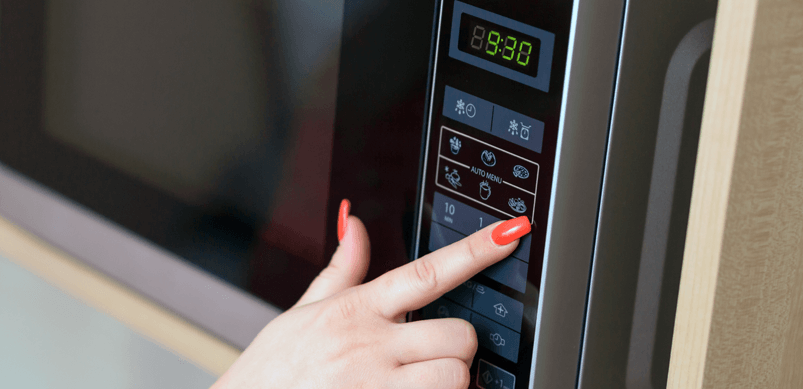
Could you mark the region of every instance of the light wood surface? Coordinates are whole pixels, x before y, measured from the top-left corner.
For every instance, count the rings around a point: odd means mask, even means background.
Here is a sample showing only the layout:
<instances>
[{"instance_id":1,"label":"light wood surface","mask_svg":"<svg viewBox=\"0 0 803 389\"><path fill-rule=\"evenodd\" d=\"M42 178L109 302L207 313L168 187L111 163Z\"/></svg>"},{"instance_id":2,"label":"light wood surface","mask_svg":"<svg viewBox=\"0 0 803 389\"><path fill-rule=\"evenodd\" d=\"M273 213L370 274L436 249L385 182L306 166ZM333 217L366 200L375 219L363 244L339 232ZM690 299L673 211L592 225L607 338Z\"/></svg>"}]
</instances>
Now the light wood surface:
<instances>
[{"instance_id":1,"label":"light wood surface","mask_svg":"<svg viewBox=\"0 0 803 389\"><path fill-rule=\"evenodd\" d=\"M669 375L668 388L803 388L803 0L722 0L718 11L688 229Z\"/></svg>"},{"instance_id":2,"label":"light wood surface","mask_svg":"<svg viewBox=\"0 0 803 389\"><path fill-rule=\"evenodd\" d=\"M115 318L135 331L174 352L207 371L218 376L223 374L239 355L240 351L203 331L151 301L130 290L21 229L0 216L0 254L35 274L65 292L93 307Z\"/></svg>"}]
</instances>

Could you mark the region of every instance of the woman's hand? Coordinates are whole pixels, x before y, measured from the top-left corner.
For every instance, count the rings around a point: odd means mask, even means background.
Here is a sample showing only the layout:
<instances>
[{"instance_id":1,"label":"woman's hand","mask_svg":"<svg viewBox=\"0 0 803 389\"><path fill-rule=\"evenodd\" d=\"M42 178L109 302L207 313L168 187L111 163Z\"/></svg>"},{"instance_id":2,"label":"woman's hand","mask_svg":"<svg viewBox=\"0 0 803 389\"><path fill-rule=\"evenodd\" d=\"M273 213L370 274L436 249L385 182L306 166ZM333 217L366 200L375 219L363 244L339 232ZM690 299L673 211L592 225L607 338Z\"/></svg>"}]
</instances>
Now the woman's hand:
<instances>
[{"instance_id":1,"label":"woman's hand","mask_svg":"<svg viewBox=\"0 0 803 389\"><path fill-rule=\"evenodd\" d=\"M338 221L340 245L327 268L322 271L295 306L269 323L213 388L313 388L317 389L344 388L428 388L449 389L466 388L469 384L469 368L477 348L477 340L473 327L464 320L449 318L404 323L405 313L423 307L464 282L485 268L510 255L518 244L518 239L530 231L529 221L524 217L494 224L458 242L387 273L369 283L361 284L368 268L370 249L368 235L361 220L349 215L349 204L344 199Z\"/></svg>"}]
</instances>

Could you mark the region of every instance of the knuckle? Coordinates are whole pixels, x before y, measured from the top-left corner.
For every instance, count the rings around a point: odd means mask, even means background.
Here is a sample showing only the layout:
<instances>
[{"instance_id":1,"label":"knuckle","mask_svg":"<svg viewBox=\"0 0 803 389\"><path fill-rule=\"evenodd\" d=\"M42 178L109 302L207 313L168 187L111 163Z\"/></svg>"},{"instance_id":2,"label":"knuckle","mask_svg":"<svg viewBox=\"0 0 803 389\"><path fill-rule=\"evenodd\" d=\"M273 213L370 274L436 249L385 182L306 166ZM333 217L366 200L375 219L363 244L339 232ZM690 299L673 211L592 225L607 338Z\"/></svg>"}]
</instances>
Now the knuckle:
<instances>
[{"instance_id":1,"label":"knuckle","mask_svg":"<svg viewBox=\"0 0 803 389\"><path fill-rule=\"evenodd\" d=\"M475 329L472 325L467 322L463 321L464 333L465 339L464 343L466 352L467 352L466 358L472 358L475 354L478 347L478 341Z\"/></svg>"},{"instance_id":2,"label":"knuckle","mask_svg":"<svg viewBox=\"0 0 803 389\"><path fill-rule=\"evenodd\" d=\"M320 272L316 278L319 279L329 281L335 280L339 277L341 273L339 269L331 264L330 264Z\"/></svg>"},{"instance_id":3,"label":"knuckle","mask_svg":"<svg viewBox=\"0 0 803 389\"><path fill-rule=\"evenodd\" d=\"M372 315L376 317L383 317L383 312L381 308L382 305L377 301L376 296L370 293L363 287L357 287L350 291L350 295L356 300L355 304L357 304L361 309L363 313Z\"/></svg>"},{"instance_id":4,"label":"knuckle","mask_svg":"<svg viewBox=\"0 0 803 389\"><path fill-rule=\"evenodd\" d=\"M345 296L342 298L337 298L328 305L328 312L330 316L333 316L337 319L352 319L360 313L360 306L359 302L350 296Z\"/></svg>"},{"instance_id":5,"label":"knuckle","mask_svg":"<svg viewBox=\"0 0 803 389\"><path fill-rule=\"evenodd\" d=\"M444 364L442 374L442 380L445 385L443 387L451 389L464 389L468 387L470 383L470 375L468 366L464 362L457 359L449 359L447 363Z\"/></svg>"},{"instance_id":6,"label":"knuckle","mask_svg":"<svg viewBox=\"0 0 803 389\"><path fill-rule=\"evenodd\" d=\"M468 259L473 262L475 260L479 259L481 255L480 255L483 251L480 242L476 239L464 239L465 245L464 243L464 248L465 254Z\"/></svg>"},{"instance_id":7,"label":"knuckle","mask_svg":"<svg viewBox=\"0 0 803 389\"><path fill-rule=\"evenodd\" d=\"M413 262L413 272L411 277L413 285L422 292L431 292L437 290L439 281L439 278L437 270L435 266L432 262L425 259L421 259Z\"/></svg>"}]
</instances>

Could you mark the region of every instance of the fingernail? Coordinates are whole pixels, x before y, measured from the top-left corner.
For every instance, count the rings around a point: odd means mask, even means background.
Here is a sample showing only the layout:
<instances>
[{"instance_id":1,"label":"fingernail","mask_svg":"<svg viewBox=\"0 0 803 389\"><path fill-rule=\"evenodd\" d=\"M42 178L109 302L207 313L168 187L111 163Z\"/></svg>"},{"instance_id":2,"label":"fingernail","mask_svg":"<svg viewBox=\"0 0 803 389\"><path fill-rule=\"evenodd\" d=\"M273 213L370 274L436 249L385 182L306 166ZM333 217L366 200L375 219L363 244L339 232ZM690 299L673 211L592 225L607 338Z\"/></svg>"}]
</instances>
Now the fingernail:
<instances>
[{"instance_id":1,"label":"fingernail","mask_svg":"<svg viewBox=\"0 0 803 389\"><path fill-rule=\"evenodd\" d=\"M521 216L516 218L506 221L494 228L491 236L494 243L501 246L507 245L529 233L531 230L531 224L526 216Z\"/></svg>"},{"instance_id":2,"label":"fingernail","mask_svg":"<svg viewBox=\"0 0 803 389\"><path fill-rule=\"evenodd\" d=\"M341 202L338 215L338 224L337 228L338 236L338 240L342 241L346 231L348 217L350 213L351 204L348 199L343 199Z\"/></svg>"}]
</instances>

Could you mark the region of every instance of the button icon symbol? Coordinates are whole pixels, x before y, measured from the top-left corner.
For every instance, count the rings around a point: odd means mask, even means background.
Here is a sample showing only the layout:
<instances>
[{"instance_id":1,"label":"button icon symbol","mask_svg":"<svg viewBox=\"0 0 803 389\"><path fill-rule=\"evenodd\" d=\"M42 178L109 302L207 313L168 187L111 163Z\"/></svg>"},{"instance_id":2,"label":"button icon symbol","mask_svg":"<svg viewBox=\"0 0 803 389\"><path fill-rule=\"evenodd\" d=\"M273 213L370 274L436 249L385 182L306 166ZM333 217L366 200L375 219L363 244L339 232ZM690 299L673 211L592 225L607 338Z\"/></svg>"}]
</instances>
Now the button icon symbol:
<instances>
[{"instance_id":1,"label":"button icon symbol","mask_svg":"<svg viewBox=\"0 0 803 389\"><path fill-rule=\"evenodd\" d=\"M526 212L527 208L523 200L519 198L510 198L508 202L508 204L512 210L513 210L518 213L522 213Z\"/></svg>"},{"instance_id":2,"label":"button icon symbol","mask_svg":"<svg viewBox=\"0 0 803 389\"><path fill-rule=\"evenodd\" d=\"M475 288L475 291L479 294L485 294L485 290L483 286L479 285Z\"/></svg>"},{"instance_id":3,"label":"button icon symbol","mask_svg":"<svg viewBox=\"0 0 803 389\"><path fill-rule=\"evenodd\" d=\"M489 371L485 371L483 375L482 373L482 378L486 384L488 384L494 379Z\"/></svg>"},{"instance_id":4,"label":"button icon symbol","mask_svg":"<svg viewBox=\"0 0 803 389\"><path fill-rule=\"evenodd\" d=\"M469 118L473 118L476 114L477 111L475 106L472 104L467 104L465 110L466 114Z\"/></svg>"},{"instance_id":5,"label":"button icon symbol","mask_svg":"<svg viewBox=\"0 0 803 389\"><path fill-rule=\"evenodd\" d=\"M508 311L504 306L502 303L496 303L498 304L494 305L496 315L497 315L504 318L507 315Z\"/></svg>"},{"instance_id":6,"label":"button icon symbol","mask_svg":"<svg viewBox=\"0 0 803 389\"><path fill-rule=\"evenodd\" d=\"M446 167L447 172L445 176L446 180L456 189L462 185L460 182L461 177L459 175L457 171L458 170L454 170L449 173L449 169L450 168Z\"/></svg>"},{"instance_id":7,"label":"button icon symbol","mask_svg":"<svg viewBox=\"0 0 803 389\"><path fill-rule=\"evenodd\" d=\"M516 136L520 133L519 124L516 120L511 120L509 126L508 131L511 135Z\"/></svg>"},{"instance_id":8,"label":"button icon symbol","mask_svg":"<svg viewBox=\"0 0 803 389\"><path fill-rule=\"evenodd\" d=\"M529 131L532 126L533 125L527 126L525 126L522 122L521 127L521 133L520 138L526 141L530 140L529 139L530 133L530 131Z\"/></svg>"},{"instance_id":9,"label":"button icon symbol","mask_svg":"<svg viewBox=\"0 0 803 389\"><path fill-rule=\"evenodd\" d=\"M487 181L484 181L480 183L480 197L484 200L488 200L491 194L491 190L490 186Z\"/></svg>"},{"instance_id":10,"label":"button icon symbol","mask_svg":"<svg viewBox=\"0 0 803 389\"><path fill-rule=\"evenodd\" d=\"M492 333L494 334L490 334L490 338L493 343L497 346L501 347L505 345L505 339L503 339L501 335L497 333Z\"/></svg>"},{"instance_id":11,"label":"button icon symbol","mask_svg":"<svg viewBox=\"0 0 803 389\"><path fill-rule=\"evenodd\" d=\"M514 177L522 179L527 179L530 175L529 171L525 167L520 165L516 165L513 169L513 173Z\"/></svg>"},{"instance_id":12,"label":"button icon symbol","mask_svg":"<svg viewBox=\"0 0 803 389\"><path fill-rule=\"evenodd\" d=\"M448 308L446 306L440 305L437 311L437 313L439 318L448 318L450 315Z\"/></svg>"},{"instance_id":13,"label":"button icon symbol","mask_svg":"<svg viewBox=\"0 0 803 389\"><path fill-rule=\"evenodd\" d=\"M480 358L476 383L478 388L483 389L514 389L516 377L512 374Z\"/></svg>"},{"instance_id":14,"label":"button icon symbol","mask_svg":"<svg viewBox=\"0 0 803 389\"><path fill-rule=\"evenodd\" d=\"M452 154L457 155L459 152L462 146L462 142L455 136L450 139L450 150Z\"/></svg>"},{"instance_id":15,"label":"button icon symbol","mask_svg":"<svg viewBox=\"0 0 803 389\"><path fill-rule=\"evenodd\" d=\"M484 150L481 156L482 162L487 166L492 167L496 165L496 159L494 153L488 150Z\"/></svg>"},{"instance_id":16,"label":"button icon symbol","mask_svg":"<svg viewBox=\"0 0 803 389\"><path fill-rule=\"evenodd\" d=\"M457 100L455 111L459 114L457 115L462 115L466 113L466 108L465 103L462 99L458 99L460 100Z\"/></svg>"}]
</instances>

